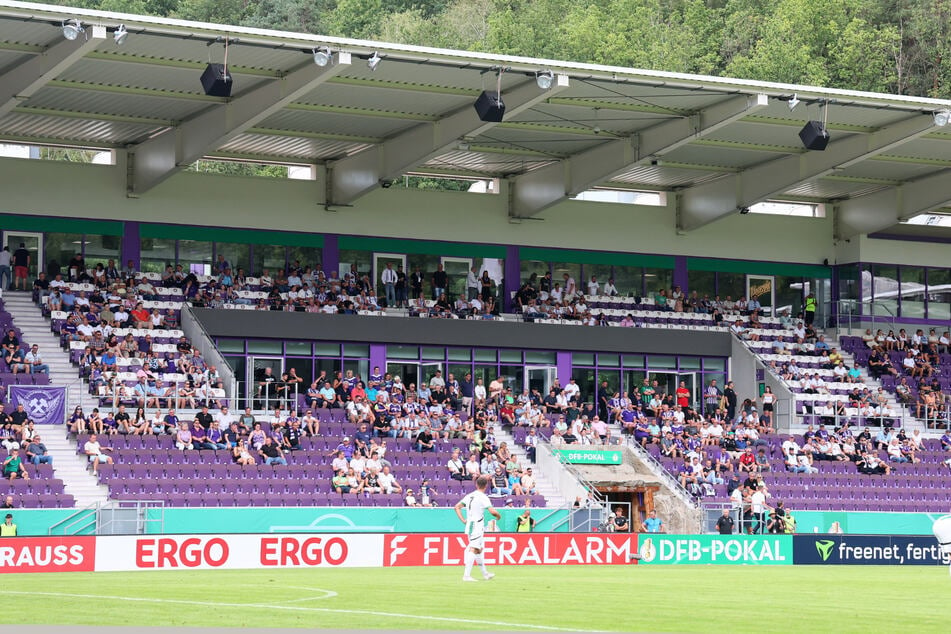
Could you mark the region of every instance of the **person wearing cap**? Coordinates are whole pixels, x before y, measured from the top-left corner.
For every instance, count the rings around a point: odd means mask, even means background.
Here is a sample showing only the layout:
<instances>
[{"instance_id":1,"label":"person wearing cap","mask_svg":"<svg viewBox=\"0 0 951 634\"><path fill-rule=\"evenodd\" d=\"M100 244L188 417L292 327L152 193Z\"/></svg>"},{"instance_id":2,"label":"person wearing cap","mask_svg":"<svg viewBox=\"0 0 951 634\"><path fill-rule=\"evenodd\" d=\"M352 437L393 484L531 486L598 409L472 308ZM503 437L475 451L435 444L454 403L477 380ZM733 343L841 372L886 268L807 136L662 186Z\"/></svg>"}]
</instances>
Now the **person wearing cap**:
<instances>
[{"instance_id":1,"label":"person wearing cap","mask_svg":"<svg viewBox=\"0 0 951 634\"><path fill-rule=\"evenodd\" d=\"M13 514L7 513L3 524L0 524L0 537L17 537L17 525L13 521Z\"/></svg>"},{"instance_id":2,"label":"person wearing cap","mask_svg":"<svg viewBox=\"0 0 951 634\"><path fill-rule=\"evenodd\" d=\"M46 464L52 464L53 458L48 453L46 445L42 442L40 435L35 435L29 442L26 449L26 457L33 465Z\"/></svg>"}]
</instances>

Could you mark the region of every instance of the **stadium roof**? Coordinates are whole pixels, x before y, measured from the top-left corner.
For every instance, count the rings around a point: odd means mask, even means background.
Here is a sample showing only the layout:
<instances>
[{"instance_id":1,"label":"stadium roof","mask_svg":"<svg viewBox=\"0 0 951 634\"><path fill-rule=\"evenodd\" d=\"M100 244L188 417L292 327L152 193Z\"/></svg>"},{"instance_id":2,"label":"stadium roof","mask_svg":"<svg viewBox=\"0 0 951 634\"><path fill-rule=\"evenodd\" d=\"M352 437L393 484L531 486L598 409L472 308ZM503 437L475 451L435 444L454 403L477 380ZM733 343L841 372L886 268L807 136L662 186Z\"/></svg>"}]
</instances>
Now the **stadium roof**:
<instances>
[{"instance_id":1,"label":"stadium roof","mask_svg":"<svg viewBox=\"0 0 951 634\"><path fill-rule=\"evenodd\" d=\"M935 114L951 107L951 101L672 73L391 44L121 14L0 0L0 140L130 150L129 194L139 196L202 156L326 165L328 205L349 205L380 184L408 172L417 172L511 179L510 216L531 217L571 196L596 186L677 192L677 227L687 232L766 199L836 202L838 236L880 231L951 202L951 179L943 178L951 161L951 127L937 127ZM198 77L210 61L223 62L226 38L234 89L230 99L205 95ZM499 69L506 112L502 124L479 120L472 105L483 89L494 89ZM826 151L806 151L798 135L805 122L826 117L831 140ZM85 31L72 41L63 38L63 20L79 19ZM314 63L313 50L329 46L334 58L324 67ZM535 82L537 71L554 72L551 88L542 91ZM120 47L112 36L121 23L129 33ZM375 51L383 58L374 72L366 62Z\"/></svg>"}]
</instances>

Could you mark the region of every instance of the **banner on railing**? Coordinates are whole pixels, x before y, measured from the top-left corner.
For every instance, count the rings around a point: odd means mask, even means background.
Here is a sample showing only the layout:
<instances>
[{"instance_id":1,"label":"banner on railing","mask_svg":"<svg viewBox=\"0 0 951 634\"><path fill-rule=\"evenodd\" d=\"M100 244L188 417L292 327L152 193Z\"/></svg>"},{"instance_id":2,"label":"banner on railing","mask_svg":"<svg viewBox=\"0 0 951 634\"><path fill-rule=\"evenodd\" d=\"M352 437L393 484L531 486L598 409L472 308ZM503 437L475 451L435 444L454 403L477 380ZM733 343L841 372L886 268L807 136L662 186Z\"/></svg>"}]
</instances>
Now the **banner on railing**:
<instances>
[{"instance_id":1,"label":"banner on railing","mask_svg":"<svg viewBox=\"0 0 951 634\"><path fill-rule=\"evenodd\" d=\"M66 387L11 385L9 389L11 402L14 407L22 405L29 418L33 420L37 425L60 424L65 423L66 407Z\"/></svg>"},{"instance_id":2,"label":"banner on railing","mask_svg":"<svg viewBox=\"0 0 951 634\"><path fill-rule=\"evenodd\" d=\"M732 536L710 535L673 535L645 534L640 536L639 551L642 563L653 564L788 565L793 564L793 541L791 535L736 535Z\"/></svg>"},{"instance_id":3,"label":"banner on railing","mask_svg":"<svg viewBox=\"0 0 951 634\"><path fill-rule=\"evenodd\" d=\"M935 565L951 563L949 557L942 554L939 546L933 535L907 536L873 535L795 535L794 540L795 552L794 563L813 565Z\"/></svg>"}]
</instances>

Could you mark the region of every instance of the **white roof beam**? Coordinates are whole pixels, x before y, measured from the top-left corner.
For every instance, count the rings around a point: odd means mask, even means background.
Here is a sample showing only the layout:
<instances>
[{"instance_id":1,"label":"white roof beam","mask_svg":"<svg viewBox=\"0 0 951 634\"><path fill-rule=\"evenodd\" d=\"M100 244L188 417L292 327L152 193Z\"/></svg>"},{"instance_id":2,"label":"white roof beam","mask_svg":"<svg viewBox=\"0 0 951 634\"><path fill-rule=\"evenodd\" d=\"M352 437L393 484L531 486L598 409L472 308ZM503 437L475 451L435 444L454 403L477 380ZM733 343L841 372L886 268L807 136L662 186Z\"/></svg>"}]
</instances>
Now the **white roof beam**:
<instances>
[{"instance_id":1,"label":"white roof beam","mask_svg":"<svg viewBox=\"0 0 951 634\"><path fill-rule=\"evenodd\" d=\"M329 65L321 67L309 61L280 79L269 81L223 104L213 106L177 126L130 149L131 171L128 185L129 195L141 195L200 158L256 125L292 102L299 99L324 82L350 67L351 53L337 52Z\"/></svg>"},{"instance_id":2,"label":"white roof beam","mask_svg":"<svg viewBox=\"0 0 951 634\"><path fill-rule=\"evenodd\" d=\"M87 53L95 49L106 40L105 30L96 30L95 35L91 26L86 32L89 36L81 41L61 40L25 62L14 67L0 77L0 116L6 114L31 97L49 82L59 76L68 68L85 57Z\"/></svg>"},{"instance_id":3,"label":"white roof beam","mask_svg":"<svg viewBox=\"0 0 951 634\"><path fill-rule=\"evenodd\" d=\"M946 169L906 183L870 194L841 201L837 206L837 238L843 239L862 234L874 233L951 203L951 173Z\"/></svg>"},{"instance_id":4,"label":"white roof beam","mask_svg":"<svg viewBox=\"0 0 951 634\"><path fill-rule=\"evenodd\" d=\"M633 136L614 139L564 160L524 174L514 179L509 215L514 218L531 217L567 198L578 194L624 171L634 164L652 159L662 155L767 106L768 98L763 94L734 96L691 115L668 120L639 132Z\"/></svg>"},{"instance_id":5,"label":"white roof beam","mask_svg":"<svg viewBox=\"0 0 951 634\"><path fill-rule=\"evenodd\" d=\"M348 205L375 188L399 176L412 168L454 148L461 138L478 136L498 124L481 121L472 105L467 105L436 121L422 123L392 137L380 144L359 153L334 162L328 166L327 193L327 205ZM505 118L508 119L569 88L568 75L557 75L549 90L540 90L533 79L502 93L502 98L505 108Z\"/></svg>"},{"instance_id":6,"label":"white roof beam","mask_svg":"<svg viewBox=\"0 0 951 634\"><path fill-rule=\"evenodd\" d=\"M678 198L677 223L679 230L686 231L694 230L802 184L876 155L881 154L930 132L935 127L931 113L923 113L902 120L867 135L854 134L838 141L832 140L825 151L809 151L785 156L695 187L684 190Z\"/></svg>"}]
</instances>

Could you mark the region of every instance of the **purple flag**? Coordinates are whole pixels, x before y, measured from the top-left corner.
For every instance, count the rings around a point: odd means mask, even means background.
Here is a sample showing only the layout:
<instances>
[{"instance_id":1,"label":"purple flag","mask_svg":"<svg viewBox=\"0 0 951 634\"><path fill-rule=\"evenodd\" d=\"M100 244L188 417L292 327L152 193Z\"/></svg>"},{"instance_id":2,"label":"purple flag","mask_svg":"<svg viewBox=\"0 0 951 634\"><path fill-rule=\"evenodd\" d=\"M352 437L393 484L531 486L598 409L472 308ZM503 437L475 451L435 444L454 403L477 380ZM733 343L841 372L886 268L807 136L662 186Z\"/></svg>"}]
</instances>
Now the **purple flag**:
<instances>
[{"instance_id":1,"label":"purple flag","mask_svg":"<svg viewBox=\"0 0 951 634\"><path fill-rule=\"evenodd\" d=\"M66 407L66 387L12 385L8 388L12 404L16 406L22 404L29 417L38 425L47 424L61 424L65 423Z\"/></svg>"}]
</instances>

